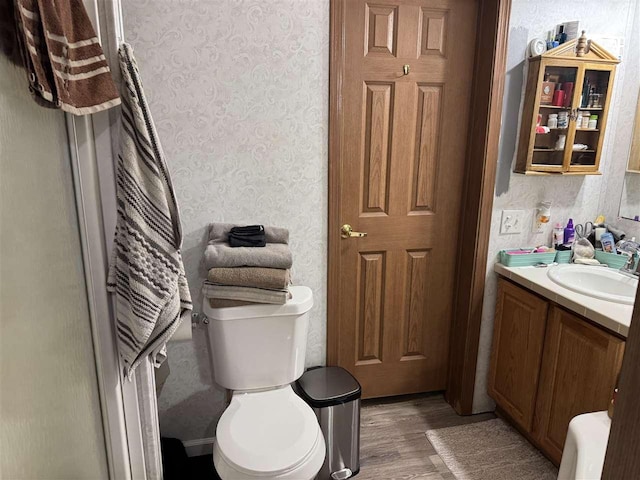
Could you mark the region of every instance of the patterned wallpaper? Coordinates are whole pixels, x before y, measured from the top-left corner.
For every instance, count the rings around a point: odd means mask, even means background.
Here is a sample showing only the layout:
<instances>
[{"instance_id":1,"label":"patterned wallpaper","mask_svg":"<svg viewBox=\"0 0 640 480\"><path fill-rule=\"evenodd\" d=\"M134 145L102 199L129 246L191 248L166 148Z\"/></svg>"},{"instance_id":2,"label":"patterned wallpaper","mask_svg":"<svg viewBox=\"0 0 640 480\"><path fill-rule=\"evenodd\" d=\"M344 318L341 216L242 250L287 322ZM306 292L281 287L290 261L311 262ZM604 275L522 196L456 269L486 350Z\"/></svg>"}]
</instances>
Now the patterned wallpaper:
<instances>
[{"instance_id":1,"label":"patterned wallpaper","mask_svg":"<svg viewBox=\"0 0 640 480\"><path fill-rule=\"evenodd\" d=\"M625 174L620 162L625 140L627 150L630 142L618 136L618 125L625 122L615 115L629 100L631 93L623 86L627 56L619 67L613 97L613 108L606 136L601 163L602 176L566 177L530 177L512 172L526 73L525 51L530 40L539 37L545 38L546 31L565 21L580 20L580 29L585 29L588 36L626 37L626 56L630 50L634 0L612 0L605 2L598 0L513 0L511 13L506 76L498 171L493 210L482 321L473 409L476 413L493 410L494 404L486 392L497 284L493 266L501 249L550 243L553 224L558 221L566 223L569 217L581 223L593 219L602 212L611 220L616 221L620 199L620 188L607 190L607 180L616 178L620 183ZM525 227L523 234L500 235L500 225L502 209L524 209L526 214ZM530 233L537 202L552 200L552 220L544 234ZM602 204L606 196L610 205ZM628 222L620 222L626 229ZM634 40L636 51L638 43Z\"/></svg>"},{"instance_id":2,"label":"patterned wallpaper","mask_svg":"<svg viewBox=\"0 0 640 480\"><path fill-rule=\"evenodd\" d=\"M328 73L329 0L123 0L125 37L134 48L150 105L169 164L180 205L185 236L184 251L185 264L195 305L200 307L203 273L199 268L209 221L271 224L290 228L294 262L293 275L295 283L311 287L315 297L308 343L307 365L324 363L325 353L326 296ZM159 397L161 434L187 440L213 437L218 417L224 407L224 392L214 386L210 365L208 340L202 326L190 341L169 344L170 374Z\"/></svg>"},{"instance_id":3,"label":"patterned wallpaper","mask_svg":"<svg viewBox=\"0 0 640 480\"><path fill-rule=\"evenodd\" d=\"M161 0L123 0L126 39L133 45L173 177L181 209L186 236L184 257L195 303L201 302L199 261L204 247L205 225L214 220L267 223L291 228L295 282L312 287L317 302L312 312L307 364L324 362L326 314L326 242L329 0ZM534 0L513 0L498 181L494 206L474 410L492 410L492 402L486 395L486 375L493 322L496 282L492 269L498 250L507 247L547 242L551 233L499 236L501 209L526 209L529 223L539 200L553 200L553 221L572 217L580 221L592 219L600 209L611 157L618 158L618 151L612 151L615 128L608 130L601 177L531 178L511 173L517 134L524 73L524 53L528 42L560 22L577 19L588 32L620 37L628 33L627 14L634 0ZM209 363L209 346L204 330L197 330L192 341L170 344L169 353L171 373L159 397L161 433L188 441L214 436L216 421L224 407L224 393L214 386ZM620 76L615 94L616 106L621 104ZM619 202L619 192L608 192L612 202Z\"/></svg>"}]
</instances>

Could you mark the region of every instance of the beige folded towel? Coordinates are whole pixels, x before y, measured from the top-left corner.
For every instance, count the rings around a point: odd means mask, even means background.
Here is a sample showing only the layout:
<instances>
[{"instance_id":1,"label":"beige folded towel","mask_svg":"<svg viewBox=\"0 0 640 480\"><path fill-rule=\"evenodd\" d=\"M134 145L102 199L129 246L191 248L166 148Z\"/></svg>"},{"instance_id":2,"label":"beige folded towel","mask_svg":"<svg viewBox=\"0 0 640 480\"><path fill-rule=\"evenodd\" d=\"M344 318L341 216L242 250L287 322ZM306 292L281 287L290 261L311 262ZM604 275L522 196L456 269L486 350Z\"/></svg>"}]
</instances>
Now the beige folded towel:
<instances>
[{"instance_id":1,"label":"beige folded towel","mask_svg":"<svg viewBox=\"0 0 640 480\"><path fill-rule=\"evenodd\" d=\"M236 268L213 268L209 270L208 277L208 281L215 284L223 285L252 287L265 289L282 290L287 288L291 282L290 277L290 270L286 269L263 268L257 267L238 267Z\"/></svg>"},{"instance_id":2,"label":"beige folded towel","mask_svg":"<svg viewBox=\"0 0 640 480\"><path fill-rule=\"evenodd\" d=\"M216 285L206 281L203 286L203 295L207 298L234 300L244 301L256 303L277 304L285 304L291 296L288 290L270 290L257 288L236 286Z\"/></svg>"},{"instance_id":3,"label":"beige folded towel","mask_svg":"<svg viewBox=\"0 0 640 480\"><path fill-rule=\"evenodd\" d=\"M103 51L93 27L81 0L16 0L16 13L20 42L24 55L31 91L37 102L42 105L63 110L76 115L92 114L120 104L120 99Z\"/></svg>"},{"instance_id":4,"label":"beige folded towel","mask_svg":"<svg viewBox=\"0 0 640 480\"><path fill-rule=\"evenodd\" d=\"M206 269L229 267L257 267L281 269L288 269L292 267L292 255L288 245L280 243L267 243L265 247L231 247L226 243L210 243L205 249L203 262Z\"/></svg>"},{"instance_id":5,"label":"beige folded towel","mask_svg":"<svg viewBox=\"0 0 640 480\"><path fill-rule=\"evenodd\" d=\"M241 306L245 306L258 305L258 304L254 302L240 301L236 300L218 299L211 298L207 300L209 301L210 308L228 308Z\"/></svg>"}]
</instances>

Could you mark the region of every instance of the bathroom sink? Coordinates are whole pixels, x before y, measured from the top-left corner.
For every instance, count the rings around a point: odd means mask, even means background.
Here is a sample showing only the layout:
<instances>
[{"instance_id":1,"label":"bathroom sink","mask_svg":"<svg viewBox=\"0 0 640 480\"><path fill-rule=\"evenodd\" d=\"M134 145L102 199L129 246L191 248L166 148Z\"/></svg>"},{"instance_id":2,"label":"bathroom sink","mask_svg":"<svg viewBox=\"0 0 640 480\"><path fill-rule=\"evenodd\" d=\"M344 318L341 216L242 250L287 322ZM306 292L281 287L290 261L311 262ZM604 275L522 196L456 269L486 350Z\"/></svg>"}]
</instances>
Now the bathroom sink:
<instances>
[{"instance_id":1,"label":"bathroom sink","mask_svg":"<svg viewBox=\"0 0 640 480\"><path fill-rule=\"evenodd\" d=\"M638 285L638 279L627 276L614 269L598 266L572 265L558 265L548 269L548 275L551 280L559 285L576 292L593 297L621 304L633 305Z\"/></svg>"}]
</instances>

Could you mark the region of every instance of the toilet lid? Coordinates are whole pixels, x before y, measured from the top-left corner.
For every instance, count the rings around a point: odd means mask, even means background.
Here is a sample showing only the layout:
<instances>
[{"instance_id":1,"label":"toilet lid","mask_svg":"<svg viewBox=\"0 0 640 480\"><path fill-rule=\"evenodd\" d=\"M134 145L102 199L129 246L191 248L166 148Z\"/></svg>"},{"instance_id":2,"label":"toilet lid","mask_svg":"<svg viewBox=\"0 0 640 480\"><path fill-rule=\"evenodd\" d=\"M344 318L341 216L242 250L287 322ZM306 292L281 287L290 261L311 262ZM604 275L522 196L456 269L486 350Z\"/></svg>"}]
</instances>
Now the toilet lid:
<instances>
[{"instance_id":1,"label":"toilet lid","mask_svg":"<svg viewBox=\"0 0 640 480\"><path fill-rule=\"evenodd\" d=\"M235 393L229 406L220 418L216 432L218 448L225 460L239 470L249 474L253 473L277 475L298 467L312 454L321 433L316 417L311 408L287 386L280 389L249 393Z\"/></svg>"}]
</instances>

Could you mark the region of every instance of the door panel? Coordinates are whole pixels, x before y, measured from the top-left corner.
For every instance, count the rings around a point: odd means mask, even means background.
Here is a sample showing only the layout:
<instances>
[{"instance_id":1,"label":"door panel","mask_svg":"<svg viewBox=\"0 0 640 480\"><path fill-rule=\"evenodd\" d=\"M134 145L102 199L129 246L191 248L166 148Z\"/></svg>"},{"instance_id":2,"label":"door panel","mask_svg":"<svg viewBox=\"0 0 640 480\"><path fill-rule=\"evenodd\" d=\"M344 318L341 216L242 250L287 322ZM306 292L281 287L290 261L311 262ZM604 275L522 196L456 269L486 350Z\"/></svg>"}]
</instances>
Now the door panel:
<instances>
[{"instance_id":1,"label":"door panel","mask_svg":"<svg viewBox=\"0 0 640 480\"><path fill-rule=\"evenodd\" d=\"M421 7L419 30L420 42L420 55L431 55L444 56L446 48L446 42L448 34L447 18L448 14L448 9L436 9Z\"/></svg>"},{"instance_id":2,"label":"door panel","mask_svg":"<svg viewBox=\"0 0 640 480\"><path fill-rule=\"evenodd\" d=\"M365 118L366 124L364 129L365 135L364 143L365 147L364 157L365 161L362 190L363 194L362 205L362 213L388 213L388 204L390 153L391 117L392 111L394 87L392 83L381 84L365 82L366 107Z\"/></svg>"},{"instance_id":3,"label":"door panel","mask_svg":"<svg viewBox=\"0 0 640 480\"><path fill-rule=\"evenodd\" d=\"M418 85L418 101L416 121L417 128L416 135L416 144L413 168L414 176L411 214L420 211L433 211L434 207L438 154L438 143L440 136L439 126L441 122L442 104L442 85Z\"/></svg>"},{"instance_id":4,"label":"door panel","mask_svg":"<svg viewBox=\"0 0 640 480\"><path fill-rule=\"evenodd\" d=\"M380 363L382 356L382 343L383 296L385 271L385 252L380 252L360 253L360 299L358 319L358 333L359 345L356 365L371 363Z\"/></svg>"},{"instance_id":5,"label":"door panel","mask_svg":"<svg viewBox=\"0 0 640 480\"><path fill-rule=\"evenodd\" d=\"M373 5L365 4L366 15L365 35L368 40L365 55L370 56L395 56L395 52L397 31L397 6L387 6Z\"/></svg>"},{"instance_id":6,"label":"door panel","mask_svg":"<svg viewBox=\"0 0 640 480\"><path fill-rule=\"evenodd\" d=\"M404 348L402 355L401 360L405 361L411 359L411 357L420 358L426 358L426 352L424 335L425 329L423 320L426 316L428 292L428 286L425 280L429 270L429 250L408 252L407 287L405 325L403 344Z\"/></svg>"},{"instance_id":7,"label":"door panel","mask_svg":"<svg viewBox=\"0 0 640 480\"><path fill-rule=\"evenodd\" d=\"M445 389L458 233L474 53L477 8L475 0L399 0L380 3L352 0L345 5L345 65L341 90L344 133L341 144L340 218L330 220L353 225L354 230L368 233L367 237L343 239L340 245L339 328L338 364L350 370L362 383L365 398Z\"/></svg>"}]
</instances>

